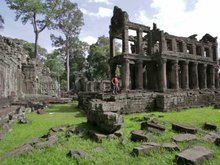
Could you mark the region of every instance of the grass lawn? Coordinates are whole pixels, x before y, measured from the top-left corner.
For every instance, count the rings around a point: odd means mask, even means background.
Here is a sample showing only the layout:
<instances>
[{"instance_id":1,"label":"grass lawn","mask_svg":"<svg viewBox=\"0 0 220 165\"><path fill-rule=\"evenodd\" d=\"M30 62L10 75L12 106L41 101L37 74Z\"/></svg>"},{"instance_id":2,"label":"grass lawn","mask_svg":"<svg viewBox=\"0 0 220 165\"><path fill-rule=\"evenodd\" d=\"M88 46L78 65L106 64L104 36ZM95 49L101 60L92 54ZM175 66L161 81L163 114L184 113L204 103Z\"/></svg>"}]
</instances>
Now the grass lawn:
<instances>
[{"instance_id":1,"label":"grass lawn","mask_svg":"<svg viewBox=\"0 0 220 165\"><path fill-rule=\"evenodd\" d=\"M130 153L134 147L139 145L140 143L130 142L130 132L133 130L140 129L140 124L143 120L144 116L152 115L158 118L162 124L166 126L166 130L164 134L160 135L156 134L152 136L152 141L157 142L170 142L171 138L174 134L171 129L171 124L172 122L189 124L201 128L204 123L205 122L212 122L216 123L218 128L220 128L220 110L216 110L211 107L206 108L201 108L189 109L181 112L163 113L158 112L134 114L124 116L124 122L125 122L123 130L124 134L123 138L115 139L108 139L103 141L103 143L97 143L87 138L82 138L77 135L75 135L67 140L64 136L60 135L59 140L55 145L39 150L36 149L30 153L1 160L0 164L5 165L58 165L81 164L100 164L125 165L129 164L146 165L146 164L153 165L167 165L176 164L174 162L176 151L167 151L162 149L158 151L149 153L150 155L135 157L131 156ZM87 121L85 117L77 107L76 101L75 103L63 105L54 105L48 108L45 114L41 115L38 115L34 113L28 114L25 116L33 121L31 124L24 125L20 124L16 124L13 129L0 143L0 157L2 157L9 151L22 144L30 142L33 138L37 138L47 133L50 128L53 127L65 124L71 124L78 125ZM207 147L215 152L215 157L205 164L220 165L220 148L210 143L207 143L200 141L195 142L185 143L177 143L181 149L187 148L190 145L201 145ZM88 157L85 159L73 160L65 156L70 149L81 149L88 153ZM206 133L201 129L200 129L196 136L201 137Z\"/></svg>"}]
</instances>

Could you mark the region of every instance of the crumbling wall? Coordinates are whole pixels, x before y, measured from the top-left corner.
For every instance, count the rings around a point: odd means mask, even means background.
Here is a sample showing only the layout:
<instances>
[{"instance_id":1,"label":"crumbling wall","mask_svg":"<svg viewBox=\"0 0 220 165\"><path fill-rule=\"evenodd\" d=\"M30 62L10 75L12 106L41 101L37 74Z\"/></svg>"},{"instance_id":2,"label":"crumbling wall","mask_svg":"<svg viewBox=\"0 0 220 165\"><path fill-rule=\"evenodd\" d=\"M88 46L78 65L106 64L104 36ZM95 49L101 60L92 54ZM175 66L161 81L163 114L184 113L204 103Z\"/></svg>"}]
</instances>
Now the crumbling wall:
<instances>
[{"instance_id":1,"label":"crumbling wall","mask_svg":"<svg viewBox=\"0 0 220 165\"><path fill-rule=\"evenodd\" d=\"M59 91L59 86L57 82L53 80L50 76L49 70L43 66L42 62L38 59L29 59L28 52L24 50L22 41L15 39L8 38L0 35L0 99L5 98L9 98L9 97L17 99L31 96L31 97L35 96L44 95L57 96Z\"/></svg>"}]
</instances>

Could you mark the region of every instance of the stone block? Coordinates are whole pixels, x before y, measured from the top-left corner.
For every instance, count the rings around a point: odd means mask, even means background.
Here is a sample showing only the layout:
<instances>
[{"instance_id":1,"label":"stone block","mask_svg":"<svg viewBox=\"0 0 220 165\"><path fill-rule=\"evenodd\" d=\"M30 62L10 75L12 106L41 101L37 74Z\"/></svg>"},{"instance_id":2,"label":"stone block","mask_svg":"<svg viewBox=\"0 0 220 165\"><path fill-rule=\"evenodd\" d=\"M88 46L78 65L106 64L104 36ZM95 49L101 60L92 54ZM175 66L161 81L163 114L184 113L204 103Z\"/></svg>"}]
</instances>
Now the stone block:
<instances>
[{"instance_id":1,"label":"stone block","mask_svg":"<svg viewBox=\"0 0 220 165\"><path fill-rule=\"evenodd\" d=\"M203 127L204 129L211 130L216 130L217 129L217 125L214 123L212 123L206 122Z\"/></svg>"},{"instance_id":2,"label":"stone block","mask_svg":"<svg viewBox=\"0 0 220 165\"><path fill-rule=\"evenodd\" d=\"M191 126L180 124L173 123L172 125L172 129L177 132L185 133L196 134L198 130L197 128Z\"/></svg>"},{"instance_id":3,"label":"stone block","mask_svg":"<svg viewBox=\"0 0 220 165\"><path fill-rule=\"evenodd\" d=\"M151 132L159 133L163 133L165 131L165 127L162 125L158 123L152 122L154 121L148 120L150 121L142 122L141 125L141 129L143 130L147 130Z\"/></svg>"},{"instance_id":4,"label":"stone block","mask_svg":"<svg viewBox=\"0 0 220 165\"><path fill-rule=\"evenodd\" d=\"M132 131L131 134L131 140L135 142L138 141L143 141L147 142L149 138L150 135L151 134L143 130L134 130L136 131Z\"/></svg>"},{"instance_id":5,"label":"stone block","mask_svg":"<svg viewBox=\"0 0 220 165\"><path fill-rule=\"evenodd\" d=\"M172 150L179 151L180 151L180 150L177 144L173 142L171 143L163 143L161 144L161 148L165 148L164 149L172 151Z\"/></svg>"},{"instance_id":6,"label":"stone block","mask_svg":"<svg viewBox=\"0 0 220 165\"><path fill-rule=\"evenodd\" d=\"M199 146L194 146L194 147L187 149L176 155L176 161L178 165L192 164L194 165L201 164L206 160L214 156L214 152L203 147Z\"/></svg>"},{"instance_id":7,"label":"stone block","mask_svg":"<svg viewBox=\"0 0 220 165\"><path fill-rule=\"evenodd\" d=\"M176 142L184 142L196 140L198 139L196 135L190 134L178 134L180 135L175 135L172 139Z\"/></svg>"},{"instance_id":8,"label":"stone block","mask_svg":"<svg viewBox=\"0 0 220 165\"><path fill-rule=\"evenodd\" d=\"M88 133L89 137L96 141L97 142L101 143L103 140L107 138L107 135L103 134L93 131L89 131Z\"/></svg>"},{"instance_id":9,"label":"stone block","mask_svg":"<svg viewBox=\"0 0 220 165\"><path fill-rule=\"evenodd\" d=\"M220 147L220 136L219 136L215 139L214 143L216 143L214 144Z\"/></svg>"},{"instance_id":10,"label":"stone block","mask_svg":"<svg viewBox=\"0 0 220 165\"><path fill-rule=\"evenodd\" d=\"M214 143L214 142L218 136L220 136L219 134L212 132L211 132L207 134L201 139L207 142L211 142Z\"/></svg>"},{"instance_id":11,"label":"stone block","mask_svg":"<svg viewBox=\"0 0 220 165\"><path fill-rule=\"evenodd\" d=\"M81 158L85 158L87 155L88 154L84 151L79 149L72 149L72 151L71 149L67 155L69 157L75 159Z\"/></svg>"},{"instance_id":12,"label":"stone block","mask_svg":"<svg viewBox=\"0 0 220 165\"><path fill-rule=\"evenodd\" d=\"M33 147L29 144L25 144L21 146L20 146L7 154L8 157L14 156L22 154L29 152L33 150Z\"/></svg>"},{"instance_id":13,"label":"stone block","mask_svg":"<svg viewBox=\"0 0 220 165\"><path fill-rule=\"evenodd\" d=\"M134 147L132 152L131 154L135 156L144 155L145 155L152 151L160 148L160 144L154 143L144 143L138 146L139 147Z\"/></svg>"}]
</instances>

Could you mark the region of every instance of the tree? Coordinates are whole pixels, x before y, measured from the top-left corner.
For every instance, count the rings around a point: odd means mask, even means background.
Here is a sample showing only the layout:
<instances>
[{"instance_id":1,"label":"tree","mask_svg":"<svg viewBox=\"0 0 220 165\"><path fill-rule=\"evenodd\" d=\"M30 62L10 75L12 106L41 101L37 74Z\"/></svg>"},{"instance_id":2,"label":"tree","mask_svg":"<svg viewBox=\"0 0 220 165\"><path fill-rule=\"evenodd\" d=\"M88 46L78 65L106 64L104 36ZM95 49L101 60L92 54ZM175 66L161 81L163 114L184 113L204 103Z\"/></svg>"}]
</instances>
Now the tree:
<instances>
[{"instance_id":1,"label":"tree","mask_svg":"<svg viewBox=\"0 0 220 165\"><path fill-rule=\"evenodd\" d=\"M78 36L80 32L81 28L81 27L84 23L83 22L83 15L76 3L73 3L69 0L58 0L56 1L60 3L56 9L56 16L54 17L53 28L54 29L59 29L63 36L56 37L55 35L51 35L52 39L54 45L61 48L63 52L64 52L66 60L67 78L67 91L69 91L70 87L70 67L69 62L70 58L70 54L72 51L73 53L78 41Z\"/></svg>"},{"instance_id":2,"label":"tree","mask_svg":"<svg viewBox=\"0 0 220 165\"><path fill-rule=\"evenodd\" d=\"M56 79L57 79L57 80L60 85L62 74L63 76L65 68L64 63L64 61L59 51L58 50L54 50L52 53L48 54L47 58L44 63L50 70L51 72L51 76ZM63 88L62 86L61 88Z\"/></svg>"},{"instance_id":3,"label":"tree","mask_svg":"<svg viewBox=\"0 0 220 165\"><path fill-rule=\"evenodd\" d=\"M3 28L4 20L1 14L0 17L0 29L2 29Z\"/></svg>"},{"instance_id":4,"label":"tree","mask_svg":"<svg viewBox=\"0 0 220 165\"><path fill-rule=\"evenodd\" d=\"M75 82L79 77L84 76L86 69L86 56L88 52L89 47L88 43L80 41L78 41L76 46L75 47L73 51L75 51L70 53L75 55L73 56L71 56L70 59L70 78L71 82L75 83ZM70 84L70 85L71 89L72 89L73 86L71 86L72 85L74 85L75 84Z\"/></svg>"},{"instance_id":5,"label":"tree","mask_svg":"<svg viewBox=\"0 0 220 165\"><path fill-rule=\"evenodd\" d=\"M88 66L87 76L90 76L87 78L91 80L96 79L94 80L109 79L110 77L110 68L108 63L110 51L109 42L109 38L104 36L100 36L97 41L96 43L91 45L89 50L89 54L87 58ZM120 45L116 43L116 53L119 52Z\"/></svg>"},{"instance_id":6,"label":"tree","mask_svg":"<svg viewBox=\"0 0 220 165\"><path fill-rule=\"evenodd\" d=\"M31 43L21 39L16 39L18 38L14 39L16 43L17 42L20 43L27 52L28 52L29 58L34 58L34 50L35 44L33 43ZM38 54L40 58L40 59L44 60L46 57L48 53L47 50L39 45L37 46L38 48Z\"/></svg>"},{"instance_id":7,"label":"tree","mask_svg":"<svg viewBox=\"0 0 220 165\"><path fill-rule=\"evenodd\" d=\"M29 21L30 21L33 27L35 35L35 39L34 56L36 58L38 54L38 41L39 35L45 28L50 26L53 14L57 5L56 0L6 0L6 2L9 6L10 9L15 10L16 16L16 21L20 19L21 19L22 23L25 24Z\"/></svg>"}]
</instances>

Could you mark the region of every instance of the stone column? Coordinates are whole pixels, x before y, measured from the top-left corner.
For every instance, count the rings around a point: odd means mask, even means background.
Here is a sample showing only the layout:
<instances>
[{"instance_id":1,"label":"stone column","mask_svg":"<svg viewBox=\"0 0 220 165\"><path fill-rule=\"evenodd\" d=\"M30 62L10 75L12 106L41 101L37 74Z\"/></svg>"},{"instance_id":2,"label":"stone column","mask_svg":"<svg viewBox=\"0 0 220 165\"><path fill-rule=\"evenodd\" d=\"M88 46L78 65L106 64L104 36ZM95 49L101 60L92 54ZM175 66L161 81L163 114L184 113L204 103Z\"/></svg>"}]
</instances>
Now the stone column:
<instances>
[{"instance_id":1,"label":"stone column","mask_svg":"<svg viewBox=\"0 0 220 165\"><path fill-rule=\"evenodd\" d=\"M193 84L193 89L199 89L198 80L198 63L194 62L196 63L193 63L193 74L194 72L193 76L194 74L193 81L194 79Z\"/></svg>"},{"instance_id":2,"label":"stone column","mask_svg":"<svg viewBox=\"0 0 220 165\"><path fill-rule=\"evenodd\" d=\"M192 44L192 54L195 55L196 55L196 45L194 44Z\"/></svg>"},{"instance_id":3,"label":"stone column","mask_svg":"<svg viewBox=\"0 0 220 165\"><path fill-rule=\"evenodd\" d=\"M189 68L188 64L189 66L189 61L185 61L183 62L182 73L182 88L185 89L189 89L189 72L188 74L189 71L188 66Z\"/></svg>"},{"instance_id":4,"label":"stone column","mask_svg":"<svg viewBox=\"0 0 220 165\"><path fill-rule=\"evenodd\" d=\"M211 89L214 89L215 87L215 68L212 66L210 66L210 83Z\"/></svg>"},{"instance_id":5,"label":"stone column","mask_svg":"<svg viewBox=\"0 0 220 165\"><path fill-rule=\"evenodd\" d=\"M137 81L138 79L137 84L138 89L143 89L143 61L142 60L138 60L137 63L137 72L138 70L137 76Z\"/></svg>"},{"instance_id":6,"label":"stone column","mask_svg":"<svg viewBox=\"0 0 220 165\"><path fill-rule=\"evenodd\" d=\"M203 80L202 78L203 83L202 81L203 87L201 88L206 89L207 87L207 64L203 64L202 71L203 78L202 76Z\"/></svg>"},{"instance_id":7,"label":"stone column","mask_svg":"<svg viewBox=\"0 0 220 165\"><path fill-rule=\"evenodd\" d=\"M129 60L128 59L124 59L122 67L123 67L123 71L122 84L123 87L122 87L125 91L129 90L130 78L130 67Z\"/></svg>"},{"instance_id":8,"label":"stone column","mask_svg":"<svg viewBox=\"0 0 220 165\"><path fill-rule=\"evenodd\" d=\"M209 56L212 60L213 58L213 52L212 47L213 46L209 45Z\"/></svg>"},{"instance_id":9,"label":"stone column","mask_svg":"<svg viewBox=\"0 0 220 165\"><path fill-rule=\"evenodd\" d=\"M218 89L219 87L219 75L218 70L219 70L217 66L215 69L215 88Z\"/></svg>"},{"instance_id":10,"label":"stone column","mask_svg":"<svg viewBox=\"0 0 220 165\"><path fill-rule=\"evenodd\" d=\"M142 34L143 36L143 31L140 27L137 32L137 37L138 43L137 41L138 46L138 50L137 53L142 54L143 54L143 48L142 47L143 39Z\"/></svg>"},{"instance_id":11,"label":"stone column","mask_svg":"<svg viewBox=\"0 0 220 165\"><path fill-rule=\"evenodd\" d=\"M174 89L179 89L179 79L178 66L178 60L174 60L176 61L173 61L173 69L175 82L174 85Z\"/></svg>"},{"instance_id":12,"label":"stone column","mask_svg":"<svg viewBox=\"0 0 220 165\"><path fill-rule=\"evenodd\" d=\"M177 46L176 39L174 38L172 38L172 50L173 52L177 52Z\"/></svg>"},{"instance_id":13,"label":"stone column","mask_svg":"<svg viewBox=\"0 0 220 165\"><path fill-rule=\"evenodd\" d=\"M163 34L163 32L161 36L161 40L162 44L161 42L162 47L161 45L162 49L161 47L161 52L167 51L167 45L166 40Z\"/></svg>"},{"instance_id":14,"label":"stone column","mask_svg":"<svg viewBox=\"0 0 220 165\"><path fill-rule=\"evenodd\" d=\"M124 30L122 36L122 52L126 54L128 54L129 50L128 42L129 40L128 31L128 27L126 26L125 25Z\"/></svg>"},{"instance_id":15,"label":"stone column","mask_svg":"<svg viewBox=\"0 0 220 165\"><path fill-rule=\"evenodd\" d=\"M110 58L114 57L115 55L115 43L114 38L111 34L110 39Z\"/></svg>"},{"instance_id":16,"label":"stone column","mask_svg":"<svg viewBox=\"0 0 220 165\"><path fill-rule=\"evenodd\" d=\"M161 59L159 62L159 89L161 92L165 92L167 89L167 83L166 70L166 66L167 60L165 59Z\"/></svg>"},{"instance_id":17,"label":"stone column","mask_svg":"<svg viewBox=\"0 0 220 165\"><path fill-rule=\"evenodd\" d=\"M186 55L187 51L187 44L184 40L182 43L183 43L183 53L185 53Z\"/></svg>"},{"instance_id":18,"label":"stone column","mask_svg":"<svg viewBox=\"0 0 220 165\"><path fill-rule=\"evenodd\" d=\"M202 44L201 49L201 56L204 57L204 46Z\"/></svg>"}]
</instances>

